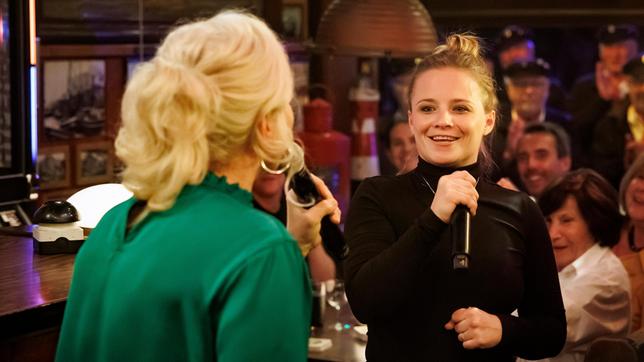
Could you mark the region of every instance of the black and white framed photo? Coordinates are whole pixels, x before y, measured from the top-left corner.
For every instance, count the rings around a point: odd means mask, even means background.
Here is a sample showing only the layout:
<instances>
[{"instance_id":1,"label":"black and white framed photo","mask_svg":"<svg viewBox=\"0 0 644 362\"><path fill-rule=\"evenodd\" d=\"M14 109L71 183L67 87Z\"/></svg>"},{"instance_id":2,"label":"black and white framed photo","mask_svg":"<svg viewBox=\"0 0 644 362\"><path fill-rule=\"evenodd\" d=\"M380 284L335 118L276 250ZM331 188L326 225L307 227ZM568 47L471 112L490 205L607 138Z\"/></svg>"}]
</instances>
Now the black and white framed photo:
<instances>
[{"instance_id":1,"label":"black and white framed photo","mask_svg":"<svg viewBox=\"0 0 644 362\"><path fill-rule=\"evenodd\" d=\"M77 143L75 152L76 158L76 185L80 186L93 184L104 183L113 181L112 143L109 141L96 141L98 142Z\"/></svg>"},{"instance_id":2,"label":"black and white framed photo","mask_svg":"<svg viewBox=\"0 0 644 362\"><path fill-rule=\"evenodd\" d=\"M43 66L43 112L42 129L45 139L49 141L63 140L101 136L105 134L106 112L105 104L106 68L105 61L100 59L82 59L62 60L47 60Z\"/></svg>"},{"instance_id":3,"label":"black and white framed photo","mask_svg":"<svg viewBox=\"0 0 644 362\"><path fill-rule=\"evenodd\" d=\"M54 146L45 146L39 148L36 167L39 178L40 190L69 187L71 182L70 149L69 145L56 145Z\"/></svg>"}]
</instances>

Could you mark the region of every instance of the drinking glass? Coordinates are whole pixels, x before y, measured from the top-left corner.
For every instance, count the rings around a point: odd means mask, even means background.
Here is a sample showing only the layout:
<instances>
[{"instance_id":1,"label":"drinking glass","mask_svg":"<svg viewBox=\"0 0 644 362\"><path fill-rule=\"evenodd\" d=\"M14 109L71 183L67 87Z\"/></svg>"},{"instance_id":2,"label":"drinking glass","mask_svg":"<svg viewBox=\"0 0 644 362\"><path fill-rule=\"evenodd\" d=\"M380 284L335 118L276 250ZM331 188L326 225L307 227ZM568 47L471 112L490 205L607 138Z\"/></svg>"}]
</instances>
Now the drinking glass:
<instances>
[{"instance_id":1,"label":"drinking glass","mask_svg":"<svg viewBox=\"0 0 644 362\"><path fill-rule=\"evenodd\" d=\"M352 315L349 308L345 292L344 283L342 280L336 280L331 282L327 282L327 291L326 302L333 309L334 317L333 329L339 331L350 328L352 323L351 317Z\"/></svg>"}]
</instances>

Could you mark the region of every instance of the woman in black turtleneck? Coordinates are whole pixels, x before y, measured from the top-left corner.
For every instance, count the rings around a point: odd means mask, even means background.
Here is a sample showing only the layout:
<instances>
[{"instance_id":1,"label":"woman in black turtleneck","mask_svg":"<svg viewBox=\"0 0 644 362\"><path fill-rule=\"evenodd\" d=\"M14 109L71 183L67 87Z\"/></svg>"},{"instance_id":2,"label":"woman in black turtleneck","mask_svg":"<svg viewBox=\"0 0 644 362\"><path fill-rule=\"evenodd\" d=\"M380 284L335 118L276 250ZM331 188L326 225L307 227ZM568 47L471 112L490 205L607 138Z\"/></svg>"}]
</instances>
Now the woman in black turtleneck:
<instances>
[{"instance_id":1,"label":"woman in black turtleneck","mask_svg":"<svg viewBox=\"0 0 644 362\"><path fill-rule=\"evenodd\" d=\"M496 102L493 82L480 55L477 37L463 35L452 35L419 64L410 84L409 124L414 134L419 155L419 165L414 171L398 176L369 178L362 183L352 201L345 230L350 253L345 263L346 288L351 308L358 319L369 325L369 338L366 355L369 361L511 361L516 356L532 360L557 355L565 342L566 322L552 249L545 223L537 205L524 194L503 189L485 179L489 166L487 147L483 141L494 129ZM455 207L460 204L465 205L471 213L471 256L469 269L454 271L452 264L452 246L449 222Z\"/></svg>"}]
</instances>

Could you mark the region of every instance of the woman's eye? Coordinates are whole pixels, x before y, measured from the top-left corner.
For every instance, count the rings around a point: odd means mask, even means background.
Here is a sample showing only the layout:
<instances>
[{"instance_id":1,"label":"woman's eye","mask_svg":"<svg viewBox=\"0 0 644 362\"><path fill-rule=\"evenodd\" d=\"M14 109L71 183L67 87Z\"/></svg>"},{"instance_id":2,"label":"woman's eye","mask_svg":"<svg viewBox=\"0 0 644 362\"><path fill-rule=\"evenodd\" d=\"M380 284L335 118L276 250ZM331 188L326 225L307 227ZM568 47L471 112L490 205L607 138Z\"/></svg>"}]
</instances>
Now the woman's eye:
<instances>
[{"instance_id":1,"label":"woman's eye","mask_svg":"<svg viewBox=\"0 0 644 362\"><path fill-rule=\"evenodd\" d=\"M424 105L419 109L423 112L431 112L435 111L435 107L433 106L428 105Z\"/></svg>"},{"instance_id":2,"label":"woman's eye","mask_svg":"<svg viewBox=\"0 0 644 362\"><path fill-rule=\"evenodd\" d=\"M469 108L465 106L454 106L453 109L456 112L461 113L468 112L469 110Z\"/></svg>"}]
</instances>

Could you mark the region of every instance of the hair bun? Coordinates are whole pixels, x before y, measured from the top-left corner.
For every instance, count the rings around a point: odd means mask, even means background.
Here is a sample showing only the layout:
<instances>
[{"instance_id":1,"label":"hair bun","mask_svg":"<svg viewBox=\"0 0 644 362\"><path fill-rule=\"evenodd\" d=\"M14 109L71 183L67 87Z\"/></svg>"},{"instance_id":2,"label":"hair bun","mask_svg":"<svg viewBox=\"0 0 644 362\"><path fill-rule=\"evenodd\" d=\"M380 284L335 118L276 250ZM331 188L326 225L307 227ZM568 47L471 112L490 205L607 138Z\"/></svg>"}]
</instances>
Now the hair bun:
<instances>
[{"instance_id":1,"label":"hair bun","mask_svg":"<svg viewBox=\"0 0 644 362\"><path fill-rule=\"evenodd\" d=\"M472 34L467 33L463 34L452 34L447 37L445 41L445 45L446 51L452 52L465 53L471 55L475 57L481 57L481 45L478 37Z\"/></svg>"}]
</instances>

